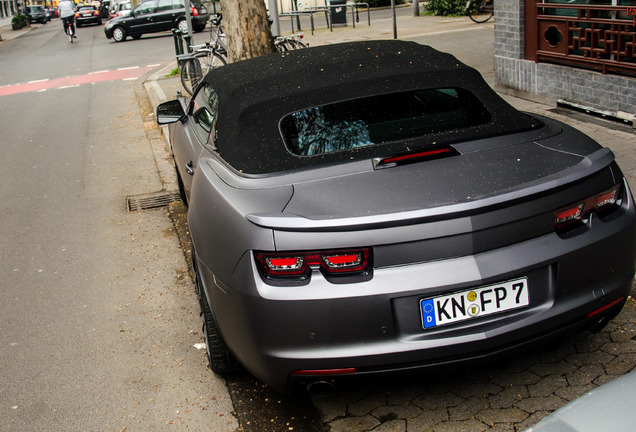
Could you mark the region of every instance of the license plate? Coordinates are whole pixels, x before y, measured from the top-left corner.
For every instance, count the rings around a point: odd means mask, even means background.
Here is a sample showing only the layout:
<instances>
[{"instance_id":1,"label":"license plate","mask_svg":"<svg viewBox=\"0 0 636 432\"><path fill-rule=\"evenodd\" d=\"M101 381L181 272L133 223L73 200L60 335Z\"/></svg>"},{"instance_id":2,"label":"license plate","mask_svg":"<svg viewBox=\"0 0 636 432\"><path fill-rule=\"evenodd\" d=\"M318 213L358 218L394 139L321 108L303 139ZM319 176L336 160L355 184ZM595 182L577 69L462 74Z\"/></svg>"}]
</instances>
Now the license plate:
<instances>
[{"instance_id":1,"label":"license plate","mask_svg":"<svg viewBox=\"0 0 636 432\"><path fill-rule=\"evenodd\" d=\"M428 328L444 325L524 307L529 305L529 299L527 278L518 279L497 284L476 288L447 295L421 300L420 305L423 327Z\"/></svg>"}]
</instances>

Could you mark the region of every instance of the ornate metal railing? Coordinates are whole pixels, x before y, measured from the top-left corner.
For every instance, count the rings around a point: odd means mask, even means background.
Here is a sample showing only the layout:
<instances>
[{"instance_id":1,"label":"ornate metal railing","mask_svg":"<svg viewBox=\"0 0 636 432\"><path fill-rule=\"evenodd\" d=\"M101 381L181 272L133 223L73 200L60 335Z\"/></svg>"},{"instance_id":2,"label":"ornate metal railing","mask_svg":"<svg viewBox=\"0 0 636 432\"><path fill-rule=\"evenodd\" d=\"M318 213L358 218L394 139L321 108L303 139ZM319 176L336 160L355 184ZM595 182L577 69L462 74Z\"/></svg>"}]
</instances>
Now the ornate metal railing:
<instances>
[{"instance_id":1,"label":"ornate metal railing","mask_svg":"<svg viewBox=\"0 0 636 432\"><path fill-rule=\"evenodd\" d=\"M636 7L623 6L550 3L536 2L533 7L526 8L526 58L539 62L551 62L597 70L606 73L636 75Z\"/></svg>"}]
</instances>

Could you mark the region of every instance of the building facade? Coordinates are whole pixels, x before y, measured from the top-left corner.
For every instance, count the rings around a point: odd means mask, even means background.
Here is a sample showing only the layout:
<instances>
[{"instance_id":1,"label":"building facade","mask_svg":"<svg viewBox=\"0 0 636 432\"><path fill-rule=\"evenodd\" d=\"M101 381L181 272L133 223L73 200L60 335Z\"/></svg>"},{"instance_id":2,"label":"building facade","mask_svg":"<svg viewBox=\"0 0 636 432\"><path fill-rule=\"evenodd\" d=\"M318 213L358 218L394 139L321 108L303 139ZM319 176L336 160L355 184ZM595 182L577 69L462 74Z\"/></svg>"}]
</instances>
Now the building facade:
<instances>
[{"instance_id":1,"label":"building facade","mask_svg":"<svg viewBox=\"0 0 636 432\"><path fill-rule=\"evenodd\" d=\"M497 0L495 15L495 31L494 54L496 85L501 91L543 101L557 101L633 122L636 115L636 0Z\"/></svg>"},{"instance_id":2,"label":"building facade","mask_svg":"<svg viewBox=\"0 0 636 432\"><path fill-rule=\"evenodd\" d=\"M0 20L6 19L11 17L15 15L19 9L19 8L24 6L23 2L20 3L21 6L19 6L17 0L0 0Z\"/></svg>"}]
</instances>

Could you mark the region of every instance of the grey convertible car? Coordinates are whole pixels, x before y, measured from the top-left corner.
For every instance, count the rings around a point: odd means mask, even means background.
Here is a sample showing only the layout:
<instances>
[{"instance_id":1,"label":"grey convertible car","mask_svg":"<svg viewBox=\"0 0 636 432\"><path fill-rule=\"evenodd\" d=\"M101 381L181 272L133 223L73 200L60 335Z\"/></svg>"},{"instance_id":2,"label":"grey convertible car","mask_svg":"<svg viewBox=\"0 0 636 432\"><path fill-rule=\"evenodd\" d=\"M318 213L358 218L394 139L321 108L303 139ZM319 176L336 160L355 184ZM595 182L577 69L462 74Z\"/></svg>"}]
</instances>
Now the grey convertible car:
<instances>
[{"instance_id":1,"label":"grey convertible car","mask_svg":"<svg viewBox=\"0 0 636 432\"><path fill-rule=\"evenodd\" d=\"M518 112L491 90L478 73L449 55L409 41L369 41L318 47L239 62L210 71L191 98L178 97L157 107L157 123L167 124L182 195L189 206L188 218L193 244L193 258L210 367L219 374L231 372L239 364L276 390L289 391L298 383L330 382L338 377L406 371L486 358L579 329L600 327L622 310L635 272L635 210L631 193L611 151L563 123Z\"/></svg>"}]
</instances>

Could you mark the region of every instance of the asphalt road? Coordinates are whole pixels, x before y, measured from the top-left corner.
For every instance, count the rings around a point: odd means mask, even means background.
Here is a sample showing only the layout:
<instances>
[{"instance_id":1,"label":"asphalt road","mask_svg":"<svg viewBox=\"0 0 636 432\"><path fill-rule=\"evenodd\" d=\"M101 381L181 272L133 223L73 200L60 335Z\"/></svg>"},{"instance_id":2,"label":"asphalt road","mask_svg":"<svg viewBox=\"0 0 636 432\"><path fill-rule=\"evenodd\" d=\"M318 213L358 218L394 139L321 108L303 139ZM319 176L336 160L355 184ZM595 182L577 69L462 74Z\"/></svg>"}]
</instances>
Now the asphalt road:
<instances>
[{"instance_id":1,"label":"asphalt road","mask_svg":"<svg viewBox=\"0 0 636 432\"><path fill-rule=\"evenodd\" d=\"M0 265L2 301L0 305L0 430L5 431L124 431L151 431L172 430L186 424L191 430L233 431L238 427L225 384L209 373L203 353L193 346L202 340L196 299L185 279L185 260L166 209L130 212L127 208L127 198L164 189L144 123L150 113L139 104L146 99L140 82L156 64L175 55L170 35L117 44L107 41L101 27L81 27L76 44L70 44L58 19L44 26L34 24L31 32L0 44L0 151L0 213L3 219L0 229Z\"/></svg>"}]
</instances>

